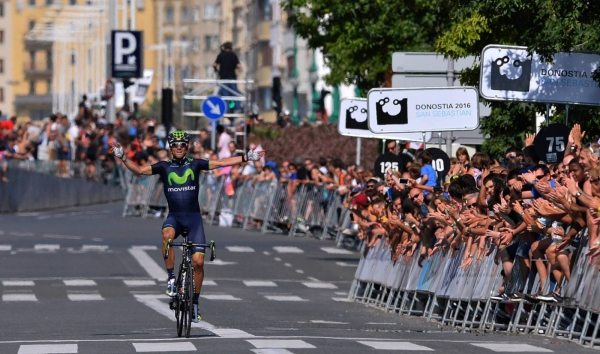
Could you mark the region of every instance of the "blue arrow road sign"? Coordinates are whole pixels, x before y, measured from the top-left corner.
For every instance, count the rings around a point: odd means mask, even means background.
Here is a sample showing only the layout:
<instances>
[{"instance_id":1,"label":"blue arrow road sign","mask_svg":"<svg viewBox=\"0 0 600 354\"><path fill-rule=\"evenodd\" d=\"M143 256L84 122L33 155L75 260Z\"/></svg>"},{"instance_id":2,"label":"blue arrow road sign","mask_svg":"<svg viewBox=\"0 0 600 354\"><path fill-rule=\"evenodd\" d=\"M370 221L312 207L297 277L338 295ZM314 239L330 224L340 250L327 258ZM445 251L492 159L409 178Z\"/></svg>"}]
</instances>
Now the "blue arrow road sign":
<instances>
[{"instance_id":1,"label":"blue arrow road sign","mask_svg":"<svg viewBox=\"0 0 600 354\"><path fill-rule=\"evenodd\" d=\"M224 115L226 108L225 101L218 96L208 96L205 100L202 105L202 111L205 116L210 119L215 120L219 119Z\"/></svg>"}]
</instances>

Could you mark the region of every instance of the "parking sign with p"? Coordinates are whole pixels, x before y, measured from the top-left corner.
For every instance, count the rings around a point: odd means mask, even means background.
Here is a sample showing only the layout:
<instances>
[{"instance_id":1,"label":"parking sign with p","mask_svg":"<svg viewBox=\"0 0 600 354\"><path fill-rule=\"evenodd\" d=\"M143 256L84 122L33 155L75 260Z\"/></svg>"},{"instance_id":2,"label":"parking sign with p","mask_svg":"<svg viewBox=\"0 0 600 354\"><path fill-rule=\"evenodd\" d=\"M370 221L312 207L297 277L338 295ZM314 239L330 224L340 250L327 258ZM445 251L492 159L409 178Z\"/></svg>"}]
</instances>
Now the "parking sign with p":
<instances>
[{"instance_id":1,"label":"parking sign with p","mask_svg":"<svg viewBox=\"0 0 600 354\"><path fill-rule=\"evenodd\" d=\"M111 32L112 54L112 77L117 78L137 78L142 77L143 67L143 35L141 31L120 31L116 30Z\"/></svg>"}]
</instances>

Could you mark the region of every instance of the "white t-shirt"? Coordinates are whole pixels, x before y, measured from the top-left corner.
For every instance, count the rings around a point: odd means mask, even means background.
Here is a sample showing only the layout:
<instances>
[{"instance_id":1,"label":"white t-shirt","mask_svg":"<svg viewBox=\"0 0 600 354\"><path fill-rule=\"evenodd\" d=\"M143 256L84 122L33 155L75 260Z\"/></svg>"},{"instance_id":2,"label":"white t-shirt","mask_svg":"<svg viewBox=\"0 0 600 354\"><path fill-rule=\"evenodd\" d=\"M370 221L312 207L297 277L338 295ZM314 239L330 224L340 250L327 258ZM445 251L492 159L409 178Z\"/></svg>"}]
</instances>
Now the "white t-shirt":
<instances>
[{"instance_id":1,"label":"white t-shirt","mask_svg":"<svg viewBox=\"0 0 600 354\"><path fill-rule=\"evenodd\" d=\"M231 136L225 132L219 136L217 147L218 145L218 155L219 159L221 159L231 157L231 153L229 150L228 146L229 144L232 140Z\"/></svg>"}]
</instances>

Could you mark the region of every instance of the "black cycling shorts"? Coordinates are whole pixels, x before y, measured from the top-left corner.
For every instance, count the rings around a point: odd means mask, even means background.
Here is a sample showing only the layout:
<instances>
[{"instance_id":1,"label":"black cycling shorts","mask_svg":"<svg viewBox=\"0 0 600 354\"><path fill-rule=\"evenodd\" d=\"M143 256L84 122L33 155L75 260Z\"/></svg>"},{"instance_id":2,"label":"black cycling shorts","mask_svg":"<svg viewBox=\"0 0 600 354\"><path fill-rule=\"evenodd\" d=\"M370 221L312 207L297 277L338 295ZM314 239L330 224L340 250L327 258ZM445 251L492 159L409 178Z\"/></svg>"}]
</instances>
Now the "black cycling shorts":
<instances>
[{"instance_id":1,"label":"black cycling shorts","mask_svg":"<svg viewBox=\"0 0 600 354\"><path fill-rule=\"evenodd\" d=\"M192 249L193 253L198 252L205 253L206 246L206 239L203 227L202 216L198 213L169 213L163 224L162 228L171 227L175 229L175 237L179 237L186 229L188 233L188 240L195 244L200 244L203 246L197 246Z\"/></svg>"}]
</instances>

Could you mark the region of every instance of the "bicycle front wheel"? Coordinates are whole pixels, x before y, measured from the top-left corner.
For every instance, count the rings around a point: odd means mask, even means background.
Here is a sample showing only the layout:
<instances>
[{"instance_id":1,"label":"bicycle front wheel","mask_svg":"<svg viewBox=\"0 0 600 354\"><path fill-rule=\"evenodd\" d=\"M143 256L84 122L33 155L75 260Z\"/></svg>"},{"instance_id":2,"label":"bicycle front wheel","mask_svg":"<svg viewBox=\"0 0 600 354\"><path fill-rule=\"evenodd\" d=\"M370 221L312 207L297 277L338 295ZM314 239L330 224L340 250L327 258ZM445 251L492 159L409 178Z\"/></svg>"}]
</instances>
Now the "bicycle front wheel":
<instances>
[{"instance_id":1,"label":"bicycle front wheel","mask_svg":"<svg viewBox=\"0 0 600 354\"><path fill-rule=\"evenodd\" d=\"M189 338L191 330L191 323L194 315L194 308L193 304L194 294L194 272L193 267L190 263L190 267L188 270L188 274L185 291L186 297L186 305L187 309L186 314L186 330L185 334L186 338Z\"/></svg>"},{"instance_id":2,"label":"bicycle front wheel","mask_svg":"<svg viewBox=\"0 0 600 354\"><path fill-rule=\"evenodd\" d=\"M174 299L175 303L175 312L177 328L177 333L178 337L182 337L185 318L185 304L183 300L183 295L180 291L185 280L186 276L186 272L181 270L180 270L178 278L176 284L177 293Z\"/></svg>"}]
</instances>

